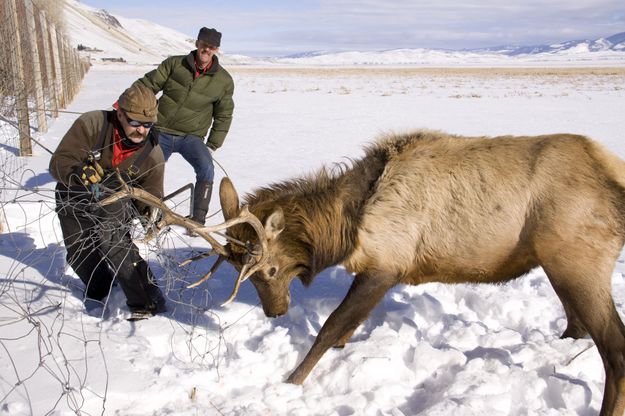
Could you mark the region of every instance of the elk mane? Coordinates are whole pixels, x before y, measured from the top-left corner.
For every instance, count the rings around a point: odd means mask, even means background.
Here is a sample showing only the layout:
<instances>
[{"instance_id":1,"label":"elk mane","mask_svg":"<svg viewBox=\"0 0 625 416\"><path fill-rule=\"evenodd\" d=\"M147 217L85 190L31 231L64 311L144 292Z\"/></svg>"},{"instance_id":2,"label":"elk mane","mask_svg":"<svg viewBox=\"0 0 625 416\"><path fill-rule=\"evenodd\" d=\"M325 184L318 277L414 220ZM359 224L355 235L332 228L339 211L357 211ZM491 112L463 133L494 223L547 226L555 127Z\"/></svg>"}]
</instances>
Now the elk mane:
<instances>
[{"instance_id":1,"label":"elk mane","mask_svg":"<svg viewBox=\"0 0 625 416\"><path fill-rule=\"evenodd\" d=\"M289 251L288 256L309 270L309 276L299 276L305 284L310 284L312 278L330 264L341 263L357 246L357 233L366 203L374 193L378 182L389 160L402 151L403 147L414 141L430 137L429 133L418 132L409 136L387 136L377 143L366 148L364 158L322 168L313 174L287 181L272 184L244 197L244 203L249 205L250 210L263 222L278 205L284 210L286 221L285 232L281 235ZM242 232L240 228L234 232Z\"/></svg>"}]
</instances>

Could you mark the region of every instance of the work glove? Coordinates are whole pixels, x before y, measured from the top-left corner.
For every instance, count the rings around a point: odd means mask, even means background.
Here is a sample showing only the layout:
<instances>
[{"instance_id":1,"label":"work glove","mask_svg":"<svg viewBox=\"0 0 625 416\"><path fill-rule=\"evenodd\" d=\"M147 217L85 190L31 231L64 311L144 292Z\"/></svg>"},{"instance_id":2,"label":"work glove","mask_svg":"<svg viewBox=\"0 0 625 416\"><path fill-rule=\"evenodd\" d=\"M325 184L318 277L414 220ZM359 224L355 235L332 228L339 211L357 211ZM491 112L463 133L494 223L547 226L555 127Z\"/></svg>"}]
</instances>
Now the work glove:
<instances>
[{"instance_id":1,"label":"work glove","mask_svg":"<svg viewBox=\"0 0 625 416\"><path fill-rule=\"evenodd\" d=\"M82 183L87 186L101 182L104 175L104 170L96 160L91 160L84 165L80 170L79 176Z\"/></svg>"}]
</instances>

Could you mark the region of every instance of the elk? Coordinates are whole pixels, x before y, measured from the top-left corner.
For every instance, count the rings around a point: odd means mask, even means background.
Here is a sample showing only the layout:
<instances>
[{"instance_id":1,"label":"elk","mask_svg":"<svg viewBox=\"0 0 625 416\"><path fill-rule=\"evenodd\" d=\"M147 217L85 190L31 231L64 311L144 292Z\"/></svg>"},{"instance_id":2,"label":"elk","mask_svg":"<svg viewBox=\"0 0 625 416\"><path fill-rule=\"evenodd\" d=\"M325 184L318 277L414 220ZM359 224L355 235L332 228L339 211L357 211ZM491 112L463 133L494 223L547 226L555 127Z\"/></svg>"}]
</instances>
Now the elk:
<instances>
[{"instance_id":1,"label":"elk","mask_svg":"<svg viewBox=\"0 0 625 416\"><path fill-rule=\"evenodd\" d=\"M224 178L219 189L225 223L218 227L195 228L202 230L226 229L227 245L211 244L220 261L227 260L241 272L228 302L235 298L240 284L249 278L257 290L265 314L272 318L286 313L290 302L289 285L296 276L307 286L325 268L340 264L355 276L344 301L328 317L308 353L286 381L301 385L325 352L332 347L343 347L387 291L398 284L445 283L500 283L522 276L537 267L542 267L564 308L568 326L561 337L592 337L602 358L606 376L601 415L621 416L625 410L625 329L611 297L611 274L625 240L625 163L591 139L569 133L529 137L464 137L423 130L404 134L389 134L366 148L362 158L335 169L323 169L312 175L268 186L247 195L242 208L231 180Z\"/></svg>"}]
</instances>

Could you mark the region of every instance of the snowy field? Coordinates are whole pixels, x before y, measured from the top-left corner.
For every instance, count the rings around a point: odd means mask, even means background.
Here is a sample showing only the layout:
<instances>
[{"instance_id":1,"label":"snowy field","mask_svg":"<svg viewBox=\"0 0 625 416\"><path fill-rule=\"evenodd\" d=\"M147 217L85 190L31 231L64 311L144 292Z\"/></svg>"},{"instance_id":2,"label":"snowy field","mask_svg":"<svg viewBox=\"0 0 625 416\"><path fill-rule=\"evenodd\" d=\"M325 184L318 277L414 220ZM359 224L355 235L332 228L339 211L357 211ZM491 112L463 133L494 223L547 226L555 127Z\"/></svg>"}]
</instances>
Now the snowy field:
<instances>
[{"instance_id":1,"label":"snowy field","mask_svg":"<svg viewBox=\"0 0 625 416\"><path fill-rule=\"evenodd\" d=\"M153 243L141 247L168 296L169 313L131 324L121 289L114 287L103 316L88 316L83 309L81 283L65 265L60 229L53 211L53 181L47 170L50 154L35 144L35 156L26 160L23 174L11 177L20 191L3 191L1 208L6 224L0 241L0 415L263 415L596 415L600 409L604 371L592 340L559 340L566 323L563 310L541 269L504 286L430 285L394 288L384 299L343 350L328 350L302 387L282 383L307 351L326 318L342 299L352 280L342 268L327 269L306 289L295 279L289 313L277 319L265 318L252 285L246 282L230 307L218 307L230 293L236 272L224 265L212 280L192 290L185 286L202 276L211 265L210 259L182 269L171 265L208 245L173 228ZM587 134L625 158L625 69L530 69L290 68L237 67L231 70L236 82L234 123L224 146L215 153L218 180L227 173L241 194L254 188L363 155L362 147L384 132L426 128L466 135L530 135L563 132ZM92 67L76 100L66 110L78 112L108 108L128 85L151 67L101 65ZM166 193L195 180L192 170L177 154L166 165ZM52 123L49 133L34 136L52 151L77 115L66 113ZM613 291L618 310L625 315L625 266L620 259L613 275ZM210 223L222 221L215 192ZM182 200L176 208L182 215L188 211ZM5 143L0 152L16 152Z\"/></svg>"}]
</instances>

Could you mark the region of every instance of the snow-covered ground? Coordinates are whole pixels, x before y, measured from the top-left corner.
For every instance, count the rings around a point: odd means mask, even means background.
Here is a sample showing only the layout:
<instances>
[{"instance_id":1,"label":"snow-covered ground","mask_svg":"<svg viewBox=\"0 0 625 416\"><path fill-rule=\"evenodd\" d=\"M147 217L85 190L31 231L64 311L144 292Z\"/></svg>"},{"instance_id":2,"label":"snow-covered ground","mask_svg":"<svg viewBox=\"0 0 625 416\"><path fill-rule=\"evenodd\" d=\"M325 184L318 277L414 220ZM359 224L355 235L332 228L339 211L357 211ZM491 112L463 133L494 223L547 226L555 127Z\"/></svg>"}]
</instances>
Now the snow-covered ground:
<instances>
[{"instance_id":1,"label":"snow-covered ground","mask_svg":"<svg viewBox=\"0 0 625 416\"><path fill-rule=\"evenodd\" d=\"M23 175L12 177L23 191L4 191L2 210L7 223L0 242L0 415L86 414L131 415L573 415L597 415L601 402L604 374L597 350L591 340L559 340L566 323L562 308L541 269L504 286L429 285L393 288L343 350L328 350L302 387L282 383L308 350L325 319L338 304L352 281L342 268L327 269L306 289L296 280L292 286L292 303L288 315L274 319L265 318L252 285L245 282L235 301L225 309L218 306L230 293L235 275L231 266L224 266L212 280L192 290L185 284L201 277L211 264L210 259L180 270L170 264L208 246L202 240L181 235L175 228L160 237L158 254L154 244L141 247L167 293L170 312L142 322L128 323L124 296L117 287L110 296L104 317L85 314L80 282L66 266L52 198L53 180L47 172L49 153L35 145L35 156L27 159ZM362 155L362 147L384 132L426 127L466 135L535 134L569 132L590 135L625 159L624 70L474 70L271 68L238 67L231 70L236 82L234 124L223 148L215 153L218 180L227 173L242 194L259 186ZM80 94L67 110L79 112L109 107L123 89L150 68L125 65L95 65L87 75ZM177 155L172 156L166 168L166 192L170 192L193 180L193 170ZM35 137L52 151L77 115L63 114L47 133ZM613 290L618 310L625 313L625 267L620 260L613 275ZM221 222L220 213L209 222ZM215 201L210 212L219 210Z\"/></svg>"}]
</instances>

